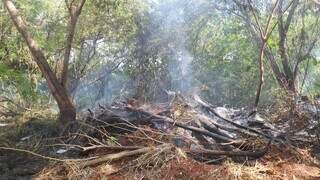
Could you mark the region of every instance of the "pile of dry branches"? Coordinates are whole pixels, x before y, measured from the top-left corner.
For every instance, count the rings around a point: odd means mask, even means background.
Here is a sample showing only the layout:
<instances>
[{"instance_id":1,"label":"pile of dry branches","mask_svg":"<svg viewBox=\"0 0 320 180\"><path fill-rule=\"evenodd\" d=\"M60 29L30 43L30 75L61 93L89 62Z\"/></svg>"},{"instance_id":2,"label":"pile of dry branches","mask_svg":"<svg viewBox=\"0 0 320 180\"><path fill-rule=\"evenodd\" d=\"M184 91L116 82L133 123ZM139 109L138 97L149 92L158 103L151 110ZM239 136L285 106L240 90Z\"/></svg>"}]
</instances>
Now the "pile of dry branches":
<instances>
[{"instance_id":1,"label":"pile of dry branches","mask_svg":"<svg viewBox=\"0 0 320 180\"><path fill-rule=\"evenodd\" d=\"M253 117L248 117L244 111L213 106L196 95L185 97L175 94L170 102L159 104L142 104L133 100L128 100L124 102L116 102L109 106L100 106L94 110L89 110L86 119L81 123L82 127L73 140L72 147L79 149L84 153L98 153L98 156L80 163L79 167L83 168L100 164L107 161L112 161L121 159L125 157L152 154L151 157L155 157L154 154L160 154L173 152L181 155L190 157L203 162L214 163L222 161L224 158L229 157L236 161L243 161L260 158L267 152L271 144L284 144L284 139L281 132L261 118Z\"/></svg>"}]
</instances>

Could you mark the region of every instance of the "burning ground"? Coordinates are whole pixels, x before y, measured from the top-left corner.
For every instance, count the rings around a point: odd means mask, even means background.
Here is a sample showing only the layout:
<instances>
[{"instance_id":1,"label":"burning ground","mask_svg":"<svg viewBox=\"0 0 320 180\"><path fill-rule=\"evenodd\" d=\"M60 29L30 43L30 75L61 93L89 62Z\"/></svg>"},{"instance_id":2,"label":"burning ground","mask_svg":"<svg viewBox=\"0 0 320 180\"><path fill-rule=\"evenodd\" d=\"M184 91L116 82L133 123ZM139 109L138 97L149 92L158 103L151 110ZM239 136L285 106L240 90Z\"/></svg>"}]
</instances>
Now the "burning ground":
<instances>
[{"instance_id":1,"label":"burning ground","mask_svg":"<svg viewBox=\"0 0 320 180\"><path fill-rule=\"evenodd\" d=\"M100 105L81 114L82 118L75 129L65 136L46 141L48 148L39 148L43 155L34 163L26 164L33 156L31 151L17 152L12 153L12 149L1 150L1 168L7 167L7 172L11 172L17 177L32 177L38 179L61 179L65 178L76 179L139 179L143 178L150 179L293 179L316 179L320 178L319 159L319 146L316 131L305 132L299 131L289 134L285 123L271 123L267 120L257 115L248 117L248 112L243 109L236 109L221 107L216 107L206 102L197 95L185 96L175 93L167 103L144 104L132 99L115 102L110 105ZM31 144L40 138L33 134L24 134L25 138L19 140L19 144ZM2 162L10 160L19 161L26 163L17 163L13 166ZM23 155L15 158L16 153ZM312 122L307 125L312 127ZM5 172L2 178L6 177Z\"/></svg>"}]
</instances>

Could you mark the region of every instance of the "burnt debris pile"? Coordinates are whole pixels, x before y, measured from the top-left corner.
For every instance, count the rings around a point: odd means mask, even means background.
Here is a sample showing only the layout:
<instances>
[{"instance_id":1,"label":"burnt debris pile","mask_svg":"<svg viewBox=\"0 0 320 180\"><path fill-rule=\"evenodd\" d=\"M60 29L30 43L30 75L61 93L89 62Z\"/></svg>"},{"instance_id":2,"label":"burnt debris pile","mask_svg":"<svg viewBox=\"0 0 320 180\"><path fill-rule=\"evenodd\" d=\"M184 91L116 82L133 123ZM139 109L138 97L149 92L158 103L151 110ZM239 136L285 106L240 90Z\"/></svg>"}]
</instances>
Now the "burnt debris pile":
<instances>
[{"instance_id":1,"label":"burnt debris pile","mask_svg":"<svg viewBox=\"0 0 320 180\"><path fill-rule=\"evenodd\" d=\"M236 109L221 107L216 107L209 103L203 100L197 95L184 96L174 93L169 102L158 104L144 104L131 99L124 101L115 102L109 106L105 106L99 105L96 109L88 110L86 117L82 122L77 138L78 145L74 147L84 152L99 152L99 156L87 161L81 165L83 167L95 165L105 161L110 161L129 156L136 156L152 152L166 151L179 152L186 156L203 162L214 163L218 163L229 157L235 161L240 162L260 158L266 154L271 146L283 147L284 146L291 146L294 141L317 142L306 138L299 138L296 136L288 136L281 126L276 126L257 115L252 116L248 116L248 112L242 109Z\"/></svg>"}]
</instances>

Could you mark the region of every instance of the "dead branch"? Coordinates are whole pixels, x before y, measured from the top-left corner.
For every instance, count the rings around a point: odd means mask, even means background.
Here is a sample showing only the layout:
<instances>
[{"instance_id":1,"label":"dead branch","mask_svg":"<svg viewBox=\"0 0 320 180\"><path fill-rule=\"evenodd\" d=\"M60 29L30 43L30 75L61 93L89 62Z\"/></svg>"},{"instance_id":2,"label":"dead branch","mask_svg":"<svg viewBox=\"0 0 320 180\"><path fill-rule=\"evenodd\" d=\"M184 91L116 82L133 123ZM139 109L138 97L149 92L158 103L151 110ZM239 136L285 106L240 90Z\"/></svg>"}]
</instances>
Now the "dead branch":
<instances>
[{"instance_id":1,"label":"dead branch","mask_svg":"<svg viewBox=\"0 0 320 180\"><path fill-rule=\"evenodd\" d=\"M186 153L191 154L205 155L218 156L231 156L229 157L238 156L243 156L255 158L259 158L263 156L267 153L268 149L269 148L266 148L261 150L255 151L228 151L210 150L206 149L194 150L186 150Z\"/></svg>"},{"instance_id":2,"label":"dead branch","mask_svg":"<svg viewBox=\"0 0 320 180\"><path fill-rule=\"evenodd\" d=\"M84 168L90 166L94 166L101 163L109 161L113 161L118 160L125 157L135 156L138 155L143 154L156 150L163 148L163 145L161 145L157 147L146 147L131 151L124 151L119 153L111 154L106 155L93 160L85 161L87 162L80 163L79 167L82 168Z\"/></svg>"},{"instance_id":3,"label":"dead branch","mask_svg":"<svg viewBox=\"0 0 320 180\"><path fill-rule=\"evenodd\" d=\"M114 146L98 145L93 145L95 146L84 147L80 148L84 151L87 151L97 149L101 149L116 150L134 150L142 148L143 147L137 146Z\"/></svg>"},{"instance_id":4,"label":"dead branch","mask_svg":"<svg viewBox=\"0 0 320 180\"><path fill-rule=\"evenodd\" d=\"M112 146L104 145L99 143L99 145L86 146L86 147L74 144L55 144L53 145L60 146L65 146L71 148L75 148L79 149L84 152L87 151L99 149L116 150L134 150L144 148L140 146Z\"/></svg>"}]
</instances>

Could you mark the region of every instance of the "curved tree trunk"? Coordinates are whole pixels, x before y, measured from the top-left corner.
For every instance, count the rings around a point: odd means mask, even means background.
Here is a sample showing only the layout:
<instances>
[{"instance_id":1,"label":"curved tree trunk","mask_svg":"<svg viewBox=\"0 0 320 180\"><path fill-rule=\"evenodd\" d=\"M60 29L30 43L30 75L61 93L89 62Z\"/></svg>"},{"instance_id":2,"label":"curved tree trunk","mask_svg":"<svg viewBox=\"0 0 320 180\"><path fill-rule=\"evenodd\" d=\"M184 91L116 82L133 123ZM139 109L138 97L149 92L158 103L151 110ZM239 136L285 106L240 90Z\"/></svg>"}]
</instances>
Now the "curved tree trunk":
<instances>
[{"instance_id":1,"label":"curved tree trunk","mask_svg":"<svg viewBox=\"0 0 320 180\"><path fill-rule=\"evenodd\" d=\"M68 95L66 90L59 82L56 76L53 72L48 63L42 51L38 45L34 40L31 35L28 31L26 24L22 18L19 12L11 0L2 0L6 8L7 9L14 24L23 37L34 59L46 80L49 88L58 105L60 112L60 121L62 125L69 123L75 120L76 116L76 111L74 106Z\"/></svg>"}]
</instances>

